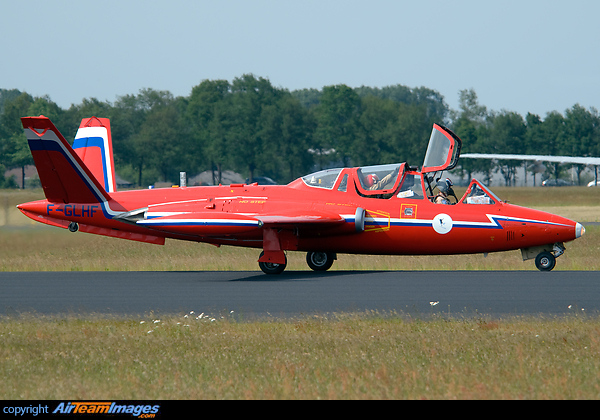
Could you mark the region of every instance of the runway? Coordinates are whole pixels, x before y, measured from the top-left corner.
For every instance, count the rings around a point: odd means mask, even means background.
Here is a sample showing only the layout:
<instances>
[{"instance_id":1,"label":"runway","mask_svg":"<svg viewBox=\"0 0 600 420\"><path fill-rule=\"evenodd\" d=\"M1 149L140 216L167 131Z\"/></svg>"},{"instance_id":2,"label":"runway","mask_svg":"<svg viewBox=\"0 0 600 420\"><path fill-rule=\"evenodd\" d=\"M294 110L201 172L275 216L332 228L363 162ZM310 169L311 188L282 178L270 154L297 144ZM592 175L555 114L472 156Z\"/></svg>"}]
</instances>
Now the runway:
<instances>
[{"instance_id":1,"label":"runway","mask_svg":"<svg viewBox=\"0 0 600 420\"><path fill-rule=\"evenodd\" d=\"M17 315L23 313L50 315L71 315L107 314L138 316L187 313L191 311L215 315L232 312L241 319L297 317L359 311L395 312L412 317L426 317L436 314L471 317L478 316L559 315L584 313L592 316L600 313L600 272L476 271L373 271L365 272L331 271L323 273L299 271L270 276L256 272L0 272L0 315Z\"/></svg>"}]
</instances>

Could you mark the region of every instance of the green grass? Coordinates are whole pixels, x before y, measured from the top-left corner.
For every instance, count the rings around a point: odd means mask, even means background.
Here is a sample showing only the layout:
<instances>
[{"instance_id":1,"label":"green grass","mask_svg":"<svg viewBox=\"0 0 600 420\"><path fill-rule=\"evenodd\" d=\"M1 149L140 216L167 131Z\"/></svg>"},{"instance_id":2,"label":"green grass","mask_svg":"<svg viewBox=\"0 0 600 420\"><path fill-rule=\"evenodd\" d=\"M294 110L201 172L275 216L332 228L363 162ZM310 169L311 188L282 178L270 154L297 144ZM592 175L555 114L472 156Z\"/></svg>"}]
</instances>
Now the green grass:
<instances>
[{"instance_id":1,"label":"green grass","mask_svg":"<svg viewBox=\"0 0 600 420\"><path fill-rule=\"evenodd\" d=\"M434 318L428 321L406 318L396 314L365 313L287 320L237 321L234 314L220 316L189 314L161 319L95 319L27 317L0 320L0 395L9 399L422 399L597 399L600 395L600 319L574 316L561 319L509 319L503 320Z\"/></svg>"},{"instance_id":2,"label":"green grass","mask_svg":"<svg viewBox=\"0 0 600 420\"><path fill-rule=\"evenodd\" d=\"M513 204L534 208L550 206L600 206L600 188L575 187L492 187L493 192L501 199Z\"/></svg>"}]
</instances>

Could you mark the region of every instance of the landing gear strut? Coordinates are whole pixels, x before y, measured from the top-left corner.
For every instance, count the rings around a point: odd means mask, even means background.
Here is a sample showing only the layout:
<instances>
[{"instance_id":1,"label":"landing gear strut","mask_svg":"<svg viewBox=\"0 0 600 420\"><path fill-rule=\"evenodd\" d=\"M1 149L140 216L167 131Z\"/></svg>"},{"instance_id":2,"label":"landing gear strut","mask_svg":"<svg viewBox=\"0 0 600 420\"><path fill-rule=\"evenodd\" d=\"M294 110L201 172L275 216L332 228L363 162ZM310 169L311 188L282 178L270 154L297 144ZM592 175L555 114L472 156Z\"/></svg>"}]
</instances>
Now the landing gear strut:
<instances>
[{"instance_id":1,"label":"landing gear strut","mask_svg":"<svg viewBox=\"0 0 600 420\"><path fill-rule=\"evenodd\" d=\"M315 271L325 271L329 269L337 258L336 253L330 252L311 251L307 253L306 260L309 267ZM285 269L287 265L287 257L285 257L285 263L281 264L270 262L259 262L260 269L266 274L281 274ZM264 256L264 250L260 255L259 260Z\"/></svg>"},{"instance_id":2,"label":"landing gear strut","mask_svg":"<svg viewBox=\"0 0 600 420\"><path fill-rule=\"evenodd\" d=\"M531 259L535 258L535 264L539 271L550 271L556 266L556 259L565 252L565 247L563 243L555 243L550 245L522 249L523 260Z\"/></svg>"},{"instance_id":3,"label":"landing gear strut","mask_svg":"<svg viewBox=\"0 0 600 420\"><path fill-rule=\"evenodd\" d=\"M549 271L553 269L556 264L556 259L565 253L565 245L561 242L554 242L556 243L540 246L536 246L529 248L522 248L521 253L523 256L523 261L528 260L535 259L535 265L539 271Z\"/></svg>"}]
</instances>

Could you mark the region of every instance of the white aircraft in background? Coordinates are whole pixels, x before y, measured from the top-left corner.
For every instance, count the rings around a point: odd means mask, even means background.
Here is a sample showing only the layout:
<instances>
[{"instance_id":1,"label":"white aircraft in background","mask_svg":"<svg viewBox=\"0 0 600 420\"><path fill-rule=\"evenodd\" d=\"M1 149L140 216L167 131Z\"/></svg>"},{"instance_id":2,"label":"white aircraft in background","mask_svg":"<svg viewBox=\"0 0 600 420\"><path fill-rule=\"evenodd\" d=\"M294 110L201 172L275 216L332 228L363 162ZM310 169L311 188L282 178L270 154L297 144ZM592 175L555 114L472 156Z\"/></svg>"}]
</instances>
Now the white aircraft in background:
<instances>
[{"instance_id":1,"label":"white aircraft in background","mask_svg":"<svg viewBox=\"0 0 600 420\"><path fill-rule=\"evenodd\" d=\"M600 185L598 181L598 167L600 164L600 158L596 157L578 157L562 156L540 155L503 154L491 154L469 153L459 155L462 158L477 158L486 159L509 160L525 160L549 162L560 163L568 163L584 165L595 165L595 180L588 183L588 186L596 186Z\"/></svg>"}]
</instances>

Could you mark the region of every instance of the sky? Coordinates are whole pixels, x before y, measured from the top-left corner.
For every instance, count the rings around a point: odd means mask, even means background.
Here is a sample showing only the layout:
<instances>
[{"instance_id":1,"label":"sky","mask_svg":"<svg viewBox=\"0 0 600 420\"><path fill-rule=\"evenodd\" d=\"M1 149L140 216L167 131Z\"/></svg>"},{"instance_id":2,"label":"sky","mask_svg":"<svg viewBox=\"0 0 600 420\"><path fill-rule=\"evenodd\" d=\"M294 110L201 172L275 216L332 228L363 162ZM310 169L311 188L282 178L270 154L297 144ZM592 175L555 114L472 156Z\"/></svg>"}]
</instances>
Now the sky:
<instances>
[{"instance_id":1,"label":"sky","mask_svg":"<svg viewBox=\"0 0 600 420\"><path fill-rule=\"evenodd\" d=\"M596 0L417 0L172 0L166 1L144 0L21 0L0 2L0 88L22 90L34 96L47 95L63 109L81 103L85 97L114 102L120 96L137 93L144 88L169 91L176 96L186 96L204 79L233 79L248 73L269 79L274 86L291 90L337 85L381 87L399 84L413 88L422 86L438 91L452 109L458 109L459 90L474 89L481 104L494 111L514 111L524 116L529 112L544 117L551 111L564 112L576 104L600 109L600 2Z\"/></svg>"}]
</instances>

